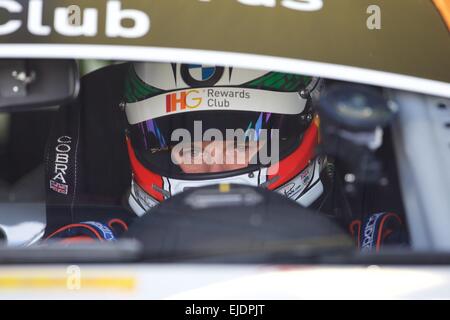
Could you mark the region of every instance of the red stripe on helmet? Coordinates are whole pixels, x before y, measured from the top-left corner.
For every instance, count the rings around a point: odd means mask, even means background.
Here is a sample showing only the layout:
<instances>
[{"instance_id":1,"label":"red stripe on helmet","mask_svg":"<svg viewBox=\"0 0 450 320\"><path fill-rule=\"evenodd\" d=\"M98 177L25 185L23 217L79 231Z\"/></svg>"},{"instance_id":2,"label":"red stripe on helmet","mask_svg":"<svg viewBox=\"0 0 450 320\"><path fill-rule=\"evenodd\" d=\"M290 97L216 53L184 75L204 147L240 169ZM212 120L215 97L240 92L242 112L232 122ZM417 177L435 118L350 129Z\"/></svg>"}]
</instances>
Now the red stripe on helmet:
<instances>
[{"instance_id":1,"label":"red stripe on helmet","mask_svg":"<svg viewBox=\"0 0 450 320\"><path fill-rule=\"evenodd\" d=\"M305 133L302 141L298 148L285 158L281 160L278 164L273 166L268 169L268 181L277 177L279 178L269 185L267 189L273 190L285 184L303 171L308 165L315 155L315 149L318 144L319 134L319 128L318 121L313 121L312 123Z\"/></svg>"},{"instance_id":2,"label":"red stripe on helmet","mask_svg":"<svg viewBox=\"0 0 450 320\"><path fill-rule=\"evenodd\" d=\"M157 186L161 189L163 189L163 180L161 176L151 171L142 165L142 163L138 160L132 147L131 142L129 138L127 138L128 153L129 155L131 167L134 175L134 179L137 184L146 192L157 200L162 202L164 199L163 195L159 191L154 190L153 185Z\"/></svg>"}]
</instances>

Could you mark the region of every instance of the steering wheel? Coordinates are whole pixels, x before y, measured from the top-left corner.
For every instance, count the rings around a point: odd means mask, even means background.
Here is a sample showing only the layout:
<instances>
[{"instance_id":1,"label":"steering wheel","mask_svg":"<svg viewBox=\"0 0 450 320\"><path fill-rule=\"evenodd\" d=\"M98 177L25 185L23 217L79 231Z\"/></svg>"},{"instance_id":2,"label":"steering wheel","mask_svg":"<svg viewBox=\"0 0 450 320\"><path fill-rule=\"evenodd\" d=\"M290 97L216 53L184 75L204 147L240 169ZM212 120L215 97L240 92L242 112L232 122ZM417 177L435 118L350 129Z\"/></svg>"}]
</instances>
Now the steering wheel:
<instances>
[{"instance_id":1,"label":"steering wheel","mask_svg":"<svg viewBox=\"0 0 450 320\"><path fill-rule=\"evenodd\" d=\"M142 243L146 257L163 258L227 256L274 253L304 248L312 250L336 247L349 247L351 243L349 236L329 217L301 206L297 203L275 192L261 188L239 185L216 185L200 188L190 189L165 201L132 224L127 235Z\"/></svg>"}]
</instances>

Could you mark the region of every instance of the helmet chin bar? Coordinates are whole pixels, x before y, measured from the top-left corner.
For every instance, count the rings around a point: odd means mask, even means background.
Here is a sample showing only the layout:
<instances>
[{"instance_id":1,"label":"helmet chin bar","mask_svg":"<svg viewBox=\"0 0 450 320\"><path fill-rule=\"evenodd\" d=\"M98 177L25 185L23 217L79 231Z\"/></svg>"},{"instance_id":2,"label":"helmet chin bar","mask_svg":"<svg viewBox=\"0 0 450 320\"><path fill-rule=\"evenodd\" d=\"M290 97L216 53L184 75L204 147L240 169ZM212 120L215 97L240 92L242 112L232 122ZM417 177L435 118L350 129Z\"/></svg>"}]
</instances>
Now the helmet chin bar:
<instances>
[{"instance_id":1,"label":"helmet chin bar","mask_svg":"<svg viewBox=\"0 0 450 320\"><path fill-rule=\"evenodd\" d=\"M323 192L324 188L320 179L321 163L320 159L316 159L309 164L301 173L277 189L275 191L295 201L304 206L308 206L318 199ZM164 193L173 196L189 189L202 187L210 185L215 185L223 183L256 186L266 186L267 168L261 168L261 169L248 173L226 178L218 179L211 179L202 181L182 180L163 177L163 187ZM142 216L154 207L161 203L150 195L133 179L129 199L129 204L132 209L138 216ZM164 199L170 198L165 196Z\"/></svg>"}]
</instances>

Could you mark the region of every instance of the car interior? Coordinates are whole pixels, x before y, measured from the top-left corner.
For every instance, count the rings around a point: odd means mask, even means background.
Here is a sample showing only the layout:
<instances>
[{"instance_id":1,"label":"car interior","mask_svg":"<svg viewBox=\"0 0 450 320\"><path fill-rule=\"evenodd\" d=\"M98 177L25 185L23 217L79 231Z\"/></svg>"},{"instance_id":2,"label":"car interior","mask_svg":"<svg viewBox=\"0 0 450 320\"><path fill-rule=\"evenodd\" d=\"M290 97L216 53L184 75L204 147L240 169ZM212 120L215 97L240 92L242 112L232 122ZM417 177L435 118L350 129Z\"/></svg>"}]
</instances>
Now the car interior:
<instances>
[{"instance_id":1,"label":"car interior","mask_svg":"<svg viewBox=\"0 0 450 320\"><path fill-rule=\"evenodd\" d=\"M58 106L47 106L18 112L10 110L0 113L0 184L0 206L4 206L5 210L0 209L0 231L4 238L11 228L21 224L20 220L27 219L35 220L36 224L26 228L33 228L34 232L41 233L45 226L45 204L46 200L45 186L45 152L58 110ZM313 209L331 217L343 218L346 222L341 224L341 228L353 220L378 212L395 212L407 221L399 182L391 129L386 125L381 146L371 156L370 160L366 159L367 154L363 153L356 160L343 157L342 151L351 152L355 151L355 145L344 139L330 140L336 146L324 145L318 152L326 153L330 160L323 174L334 190L327 196L334 199L315 203ZM107 82L110 72L122 64L118 62L85 60L79 62L82 77L88 75L91 83ZM7 242L11 245L25 245L25 240L21 237L10 236ZM124 182L129 183L129 171L122 174L120 189L125 187ZM328 80L327 86L354 85L354 84ZM21 206L17 211L23 212L10 219L14 204ZM82 91L99 89L82 87L85 80L81 77ZM105 92L99 91L94 99L101 99ZM101 126L98 134L94 139L102 140ZM38 204L41 206L29 207L24 210L26 204ZM373 88L374 92L382 92L382 88ZM324 138L333 134L324 132ZM99 165L109 160L101 159ZM375 180L370 177L372 173L376 175ZM36 207L40 214L36 216ZM97 202L102 198L95 198Z\"/></svg>"}]
</instances>

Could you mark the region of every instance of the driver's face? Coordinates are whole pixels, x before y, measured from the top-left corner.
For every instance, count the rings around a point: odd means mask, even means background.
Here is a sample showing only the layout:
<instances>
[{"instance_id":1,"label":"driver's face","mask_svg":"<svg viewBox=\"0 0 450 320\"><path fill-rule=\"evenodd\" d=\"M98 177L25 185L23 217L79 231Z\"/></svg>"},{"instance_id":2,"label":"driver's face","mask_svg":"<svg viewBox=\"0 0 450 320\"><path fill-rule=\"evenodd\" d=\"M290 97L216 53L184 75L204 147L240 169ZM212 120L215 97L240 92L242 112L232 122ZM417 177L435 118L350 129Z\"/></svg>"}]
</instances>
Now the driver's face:
<instances>
[{"instance_id":1,"label":"driver's face","mask_svg":"<svg viewBox=\"0 0 450 320\"><path fill-rule=\"evenodd\" d=\"M233 141L227 141L217 140L215 141L202 141L183 146L180 152L174 152L173 155L183 172L188 174L203 173L212 173L223 172L241 169L248 167L251 159L256 156L264 143L258 142L248 142L240 144Z\"/></svg>"}]
</instances>

